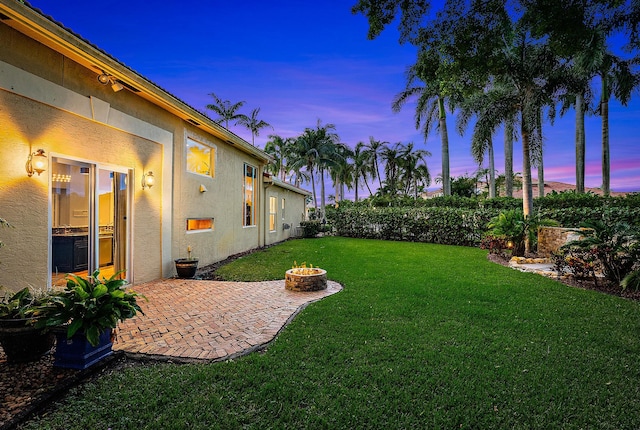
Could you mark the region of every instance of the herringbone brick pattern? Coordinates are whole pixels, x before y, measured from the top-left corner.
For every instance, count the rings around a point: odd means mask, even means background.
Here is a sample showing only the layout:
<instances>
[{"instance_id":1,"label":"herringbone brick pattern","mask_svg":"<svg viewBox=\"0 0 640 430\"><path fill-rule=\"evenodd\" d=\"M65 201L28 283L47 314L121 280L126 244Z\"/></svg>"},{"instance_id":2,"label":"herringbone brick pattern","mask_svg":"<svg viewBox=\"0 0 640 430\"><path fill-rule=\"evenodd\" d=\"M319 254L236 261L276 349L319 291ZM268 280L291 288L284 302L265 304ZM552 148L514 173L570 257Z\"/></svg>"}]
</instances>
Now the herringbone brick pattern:
<instances>
[{"instance_id":1,"label":"herringbone brick pattern","mask_svg":"<svg viewBox=\"0 0 640 430\"><path fill-rule=\"evenodd\" d=\"M294 314L305 305L339 291L343 288L335 282L328 281L326 290L311 292L295 292L284 289L284 280L261 282L230 282L172 279L167 279L138 285L133 290L145 295L149 301L139 300L145 315L139 315L119 325L113 349L136 355L144 355L156 358L163 357L187 361L196 360L213 361L231 358L256 349L272 340Z\"/></svg>"}]
</instances>

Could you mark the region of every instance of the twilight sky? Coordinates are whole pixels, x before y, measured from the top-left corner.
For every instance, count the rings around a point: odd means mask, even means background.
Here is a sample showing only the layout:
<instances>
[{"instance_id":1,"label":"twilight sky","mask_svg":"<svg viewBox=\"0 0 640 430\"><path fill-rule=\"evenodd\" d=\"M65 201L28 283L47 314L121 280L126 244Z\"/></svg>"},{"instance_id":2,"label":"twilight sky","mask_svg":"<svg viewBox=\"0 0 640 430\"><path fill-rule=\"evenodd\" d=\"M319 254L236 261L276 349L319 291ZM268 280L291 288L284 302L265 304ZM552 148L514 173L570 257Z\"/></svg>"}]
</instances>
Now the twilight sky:
<instances>
[{"instance_id":1,"label":"twilight sky","mask_svg":"<svg viewBox=\"0 0 640 430\"><path fill-rule=\"evenodd\" d=\"M226 0L210 0L188 3L169 0L146 1L134 0L113 0L104 4L79 0L29 0L32 5L196 109L203 111L212 100L208 94L213 92L223 99L246 102L242 112L248 115L256 106L261 109L259 117L272 125L273 129L262 129L255 144L262 149L270 133L292 138L301 134L305 127L315 127L317 120L335 124L341 141L353 147L359 141L367 142L370 136L386 142L414 142L417 148L428 149L433 154L427 161L433 179L441 172L440 137L433 132L426 140L414 127L414 104L407 104L399 115L391 112L391 100L405 88L405 69L415 61L415 49L409 45L399 46L396 25L390 26L375 41L366 40L368 25L365 16L351 14L350 8L357 0L298 1L288 0L230 2ZM625 108L613 99L610 105L611 183L612 191L640 191L640 92L636 91L630 104ZM545 126L545 177L547 181L575 182L574 111ZM451 175L473 174L478 168L470 154L471 125L463 137L457 134L453 117L449 116ZM601 123L599 117L587 117L586 187L601 186ZM502 132L495 136L496 167L501 174L504 170ZM517 141L514 148L514 171L521 171L521 146ZM251 143L251 134L243 127L229 128ZM433 182L429 189L439 188Z\"/></svg>"}]
</instances>

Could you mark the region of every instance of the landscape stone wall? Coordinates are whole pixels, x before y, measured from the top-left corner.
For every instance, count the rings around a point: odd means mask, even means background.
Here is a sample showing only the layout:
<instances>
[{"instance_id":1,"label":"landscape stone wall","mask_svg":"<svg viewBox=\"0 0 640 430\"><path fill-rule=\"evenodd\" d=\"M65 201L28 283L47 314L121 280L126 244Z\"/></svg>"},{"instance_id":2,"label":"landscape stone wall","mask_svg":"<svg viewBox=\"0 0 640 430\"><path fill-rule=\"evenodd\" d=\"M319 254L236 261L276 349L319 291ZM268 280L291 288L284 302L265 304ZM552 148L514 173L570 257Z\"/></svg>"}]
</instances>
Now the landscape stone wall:
<instances>
[{"instance_id":1,"label":"landscape stone wall","mask_svg":"<svg viewBox=\"0 0 640 430\"><path fill-rule=\"evenodd\" d=\"M572 241L578 240L582 240L591 229L579 228L545 227L539 227L538 232L538 255L542 257L550 257L552 253L557 252L560 247Z\"/></svg>"}]
</instances>

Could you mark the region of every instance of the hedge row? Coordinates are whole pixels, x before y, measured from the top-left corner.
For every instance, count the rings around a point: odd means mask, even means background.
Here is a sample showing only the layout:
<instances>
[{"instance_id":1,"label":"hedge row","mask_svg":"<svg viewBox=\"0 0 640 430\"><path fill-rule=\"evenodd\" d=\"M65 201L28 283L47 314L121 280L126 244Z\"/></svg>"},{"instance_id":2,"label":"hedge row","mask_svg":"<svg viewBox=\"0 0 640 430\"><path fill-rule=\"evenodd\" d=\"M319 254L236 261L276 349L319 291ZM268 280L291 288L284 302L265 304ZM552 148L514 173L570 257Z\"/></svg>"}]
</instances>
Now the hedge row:
<instances>
[{"instance_id":1,"label":"hedge row","mask_svg":"<svg viewBox=\"0 0 640 430\"><path fill-rule=\"evenodd\" d=\"M439 207L472 209L487 208L506 210L520 209L522 205L522 199L503 197L490 199L453 196L439 197L427 199L398 198L392 199L388 197L374 197L355 203L348 201L340 202L340 205L367 207L371 206L378 207ZM589 207L587 208L595 208L619 207L624 208L640 208L640 193L635 193L622 197L604 197L591 193L563 192L559 193L553 192L543 197L534 199L534 206L539 209L555 209Z\"/></svg>"},{"instance_id":2,"label":"hedge row","mask_svg":"<svg viewBox=\"0 0 640 430\"><path fill-rule=\"evenodd\" d=\"M388 207L384 208L353 206L351 207L341 207L328 213L329 221L339 236L390 240L427 242L453 245L478 246L485 232L487 223L501 212L501 209L489 208L468 209L462 208L440 207L408 208L404 207ZM552 219L567 227L579 227L582 222L590 220L604 220L608 222L623 221L640 226L640 208L628 208L610 207L605 209L599 208L578 207L570 209L541 209L534 214L535 217Z\"/></svg>"}]
</instances>

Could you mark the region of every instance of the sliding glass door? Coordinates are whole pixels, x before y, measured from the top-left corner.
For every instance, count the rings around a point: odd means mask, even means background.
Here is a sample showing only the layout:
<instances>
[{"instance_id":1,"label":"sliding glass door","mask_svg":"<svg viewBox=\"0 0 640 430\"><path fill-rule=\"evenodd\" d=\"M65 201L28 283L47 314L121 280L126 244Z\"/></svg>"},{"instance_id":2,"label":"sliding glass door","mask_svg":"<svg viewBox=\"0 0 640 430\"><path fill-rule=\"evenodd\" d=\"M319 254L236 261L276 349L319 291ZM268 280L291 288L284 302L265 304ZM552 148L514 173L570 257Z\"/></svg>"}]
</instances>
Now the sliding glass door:
<instances>
[{"instance_id":1,"label":"sliding glass door","mask_svg":"<svg viewBox=\"0 0 640 430\"><path fill-rule=\"evenodd\" d=\"M120 272L120 277L125 278L128 267L129 233L128 217L129 209L128 170L122 169L106 168L100 165L54 157L52 165L52 207L51 252L52 260L51 285L63 285L66 274L71 273L86 276L99 268L101 275L108 277Z\"/></svg>"}]
</instances>

